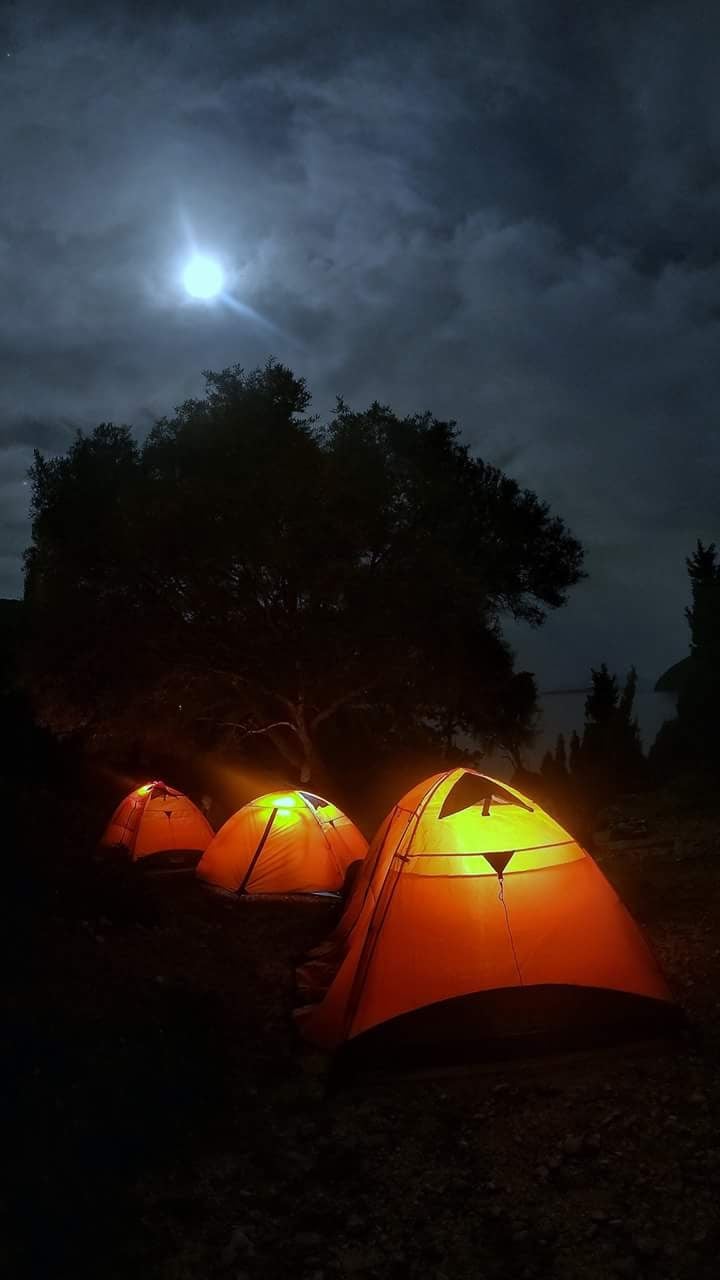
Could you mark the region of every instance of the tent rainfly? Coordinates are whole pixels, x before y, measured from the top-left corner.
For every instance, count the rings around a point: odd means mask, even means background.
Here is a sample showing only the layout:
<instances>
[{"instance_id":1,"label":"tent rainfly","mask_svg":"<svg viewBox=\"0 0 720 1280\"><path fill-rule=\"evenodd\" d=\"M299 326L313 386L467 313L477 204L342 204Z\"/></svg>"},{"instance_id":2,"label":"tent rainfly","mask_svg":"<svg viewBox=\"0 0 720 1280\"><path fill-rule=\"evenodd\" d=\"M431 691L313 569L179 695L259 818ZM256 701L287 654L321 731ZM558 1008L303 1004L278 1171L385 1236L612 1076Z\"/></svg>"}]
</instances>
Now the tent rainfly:
<instances>
[{"instance_id":1,"label":"tent rainfly","mask_svg":"<svg viewBox=\"0 0 720 1280\"><path fill-rule=\"evenodd\" d=\"M420 1047L432 1057L455 1056L460 1045L484 1056L506 1055L511 1045L523 1052L608 1042L634 1033L663 1031L679 1019L679 1012L639 929L591 857L551 816L510 786L470 770L454 769L420 783L399 801L378 830L335 933L309 956L298 971L298 987L309 1003L295 1014L304 1037L327 1050L346 1045L357 1054L404 1056Z\"/></svg>"},{"instance_id":2,"label":"tent rainfly","mask_svg":"<svg viewBox=\"0 0 720 1280\"><path fill-rule=\"evenodd\" d=\"M368 842L347 816L331 802L303 790L266 794L255 799L238 810L218 831L197 867L198 876L212 886L239 894L338 893L342 888L350 864L364 858Z\"/></svg>"},{"instance_id":3,"label":"tent rainfly","mask_svg":"<svg viewBox=\"0 0 720 1280\"><path fill-rule=\"evenodd\" d=\"M154 867L193 867L214 836L213 830L202 813L187 796L163 782L157 780L138 787L127 796L116 809L101 840L101 847L124 850L134 862L142 860L146 865Z\"/></svg>"}]
</instances>

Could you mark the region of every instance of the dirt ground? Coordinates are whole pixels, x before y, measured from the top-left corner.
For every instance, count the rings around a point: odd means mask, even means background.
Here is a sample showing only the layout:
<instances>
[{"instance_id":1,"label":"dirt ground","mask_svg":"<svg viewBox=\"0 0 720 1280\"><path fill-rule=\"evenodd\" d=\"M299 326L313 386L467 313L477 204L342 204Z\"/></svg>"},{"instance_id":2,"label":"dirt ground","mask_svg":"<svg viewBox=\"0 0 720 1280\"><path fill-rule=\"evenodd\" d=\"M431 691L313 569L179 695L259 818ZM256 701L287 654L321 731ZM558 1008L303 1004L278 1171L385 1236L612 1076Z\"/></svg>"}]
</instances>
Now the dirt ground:
<instances>
[{"instance_id":1,"label":"dirt ground","mask_svg":"<svg viewBox=\"0 0 720 1280\"><path fill-rule=\"evenodd\" d=\"M684 1042L428 1076L365 1080L328 1094L328 1060L305 1049L291 1026L293 961L328 929L334 908L326 902L234 903L205 892L192 880L100 872L72 847L72 831L53 813L64 836L37 850L33 824L21 840L4 901L5 986L4 1143L10 1174L2 1200L1 1263L7 1276L249 1280L258 1276L297 1280L492 1277L716 1277L720 1247L720 823L666 818L658 851L603 848L600 861L647 932L690 1023Z\"/></svg>"}]
</instances>

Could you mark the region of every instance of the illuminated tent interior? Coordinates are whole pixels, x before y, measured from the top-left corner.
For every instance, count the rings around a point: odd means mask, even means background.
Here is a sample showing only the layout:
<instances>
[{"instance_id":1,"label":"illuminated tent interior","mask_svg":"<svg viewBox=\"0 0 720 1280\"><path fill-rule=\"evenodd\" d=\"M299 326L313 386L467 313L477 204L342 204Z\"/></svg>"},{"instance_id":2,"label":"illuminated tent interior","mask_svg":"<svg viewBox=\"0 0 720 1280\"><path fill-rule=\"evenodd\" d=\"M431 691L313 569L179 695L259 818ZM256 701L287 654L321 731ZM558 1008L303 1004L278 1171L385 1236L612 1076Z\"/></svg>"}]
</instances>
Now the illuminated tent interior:
<instances>
[{"instance_id":1,"label":"illuminated tent interior","mask_svg":"<svg viewBox=\"0 0 720 1280\"><path fill-rule=\"evenodd\" d=\"M146 860L154 867L194 866L212 839L214 832L204 816L188 797L161 781L154 781L138 787L123 799L115 811L101 840L101 847L125 850L133 861Z\"/></svg>"},{"instance_id":2,"label":"illuminated tent interior","mask_svg":"<svg viewBox=\"0 0 720 1280\"><path fill-rule=\"evenodd\" d=\"M336 930L298 970L298 987L309 1003L295 1014L304 1037L324 1048L351 1047L356 1055L403 1057L420 1048L439 1057L471 1048L488 1056L606 1042L632 1033L661 1031L678 1019L677 1009L640 931L593 860L555 820L514 788L467 769L454 769L423 781L398 802L378 831Z\"/></svg>"},{"instance_id":3,"label":"illuminated tent interior","mask_svg":"<svg viewBox=\"0 0 720 1280\"><path fill-rule=\"evenodd\" d=\"M197 874L210 885L239 894L338 893L342 889L349 865L366 856L368 842L347 816L331 802L309 792L294 791L263 795L242 807L218 831L197 867Z\"/></svg>"}]
</instances>

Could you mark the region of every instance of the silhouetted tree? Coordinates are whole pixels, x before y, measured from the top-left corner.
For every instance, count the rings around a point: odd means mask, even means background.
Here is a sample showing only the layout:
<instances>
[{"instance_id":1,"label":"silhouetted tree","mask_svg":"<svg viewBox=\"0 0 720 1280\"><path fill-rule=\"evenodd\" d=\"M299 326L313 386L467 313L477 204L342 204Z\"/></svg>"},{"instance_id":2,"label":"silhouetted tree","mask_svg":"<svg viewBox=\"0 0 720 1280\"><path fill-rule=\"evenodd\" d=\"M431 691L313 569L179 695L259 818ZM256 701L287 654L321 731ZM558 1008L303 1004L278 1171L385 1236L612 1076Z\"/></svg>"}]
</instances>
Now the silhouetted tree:
<instances>
[{"instance_id":1,"label":"silhouetted tree","mask_svg":"<svg viewBox=\"0 0 720 1280\"><path fill-rule=\"evenodd\" d=\"M715 544L705 545L698 539L695 552L686 561L691 587L691 604L685 611L690 629L690 654L678 698L676 718L665 723L661 728L651 753L651 764L657 776L665 778L685 767L716 768L720 760L720 742L718 734L720 719L720 564Z\"/></svg>"},{"instance_id":2,"label":"silhouetted tree","mask_svg":"<svg viewBox=\"0 0 720 1280\"><path fill-rule=\"evenodd\" d=\"M56 727L83 726L88 734L149 720L176 736L204 731L212 741L224 734L243 744L269 742L291 772L308 782L329 755L337 765L363 734L381 746L421 737L439 756L453 751L459 734L485 748L501 745L517 753L532 731L536 692L531 675L514 671L513 656L500 630L503 615L539 625L581 576L582 549L536 496L467 451L454 424L425 414L401 418L376 402L366 412L353 412L341 401L327 426L308 416L309 394L304 381L273 362L249 375L237 367L206 375L206 393L157 423L141 447L127 428L104 423L88 436L80 434L65 456L49 460L36 453L33 469L33 542L27 556L26 596L32 619L31 671L45 718Z\"/></svg>"},{"instance_id":3,"label":"silhouetted tree","mask_svg":"<svg viewBox=\"0 0 720 1280\"><path fill-rule=\"evenodd\" d=\"M699 540L695 553L686 560L691 583L692 605L685 610L691 633L691 648L688 675L678 698L678 714L686 755L716 762L720 757L718 726L720 722L720 569L715 544L704 546Z\"/></svg>"},{"instance_id":4,"label":"silhouetted tree","mask_svg":"<svg viewBox=\"0 0 720 1280\"><path fill-rule=\"evenodd\" d=\"M564 736L561 732L557 738L555 750L546 752L541 765L541 773L549 788L559 792L567 785L568 777L566 748Z\"/></svg>"},{"instance_id":5,"label":"silhouetted tree","mask_svg":"<svg viewBox=\"0 0 720 1280\"><path fill-rule=\"evenodd\" d=\"M644 783L645 764L637 721L634 715L634 703L637 685L636 669L631 668L621 690L616 676L611 674L604 662L599 669L591 671L592 687L585 703L585 722L582 741L575 734L571 743L571 778L585 793L588 803L600 805L619 793L632 791Z\"/></svg>"},{"instance_id":6,"label":"silhouetted tree","mask_svg":"<svg viewBox=\"0 0 720 1280\"><path fill-rule=\"evenodd\" d=\"M571 734L568 767L568 772L570 776L577 776L579 771L579 765L581 750L581 741L578 732L574 729Z\"/></svg>"},{"instance_id":7,"label":"silhouetted tree","mask_svg":"<svg viewBox=\"0 0 720 1280\"><path fill-rule=\"evenodd\" d=\"M585 701L585 725L584 744L592 743L593 738L600 738L607 733L615 715L618 701L618 686L616 676L609 673L607 666L603 663L599 670L591 669L592 688Z\"/></svg>"},{"instance_id":8,"label":"silhouetted tree","mask_svg":"<svg viewBox=\"0 0 720 1280\"><path fill-rule=\"evenodd\" d=\"M573 787L568 770L567 753L564 735L559 733L554 750L548 750L543 757L540 771L541 779L541 789L538 794L542 796L545 806L564 824L570 824L573 830L577 830L577 821L576 788Z\"/></svg>"},{"instance_id":9,"label":"silhouetted tree","mask_svg":"<svg viewBox=\"0 0 720 1280\"><path fill-rule=\"evenodd\" d=\"M2 729L0 736L0 796L5 803L5 793L8 789L14 796L19 786L42 780L55 762L56 744L49 733L35 723L31 701L21 683L21 664L26 642L25 613L21 600L0 599L0 722Z\"/></svg>"}]
</instances>

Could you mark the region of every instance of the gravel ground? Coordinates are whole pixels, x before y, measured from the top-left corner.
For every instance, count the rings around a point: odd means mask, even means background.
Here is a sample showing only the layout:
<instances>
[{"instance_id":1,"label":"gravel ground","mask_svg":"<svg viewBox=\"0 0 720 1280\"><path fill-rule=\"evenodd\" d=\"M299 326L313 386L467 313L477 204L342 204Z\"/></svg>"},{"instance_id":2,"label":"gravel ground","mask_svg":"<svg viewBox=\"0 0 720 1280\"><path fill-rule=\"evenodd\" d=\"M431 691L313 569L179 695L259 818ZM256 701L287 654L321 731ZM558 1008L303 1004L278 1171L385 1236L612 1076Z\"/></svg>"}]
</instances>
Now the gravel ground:
<instances>
[{"instance_id":1,"label":"gravel ground","mask_svg":"<svg viewBox=\"0 0 720 1280\"><path fill-rule=\"evenodd\" d=\"M302 1046L291 1026L293 962L328 929L335 908L326 901L233 902L204 891L191 880L101 872L63 840L39 856L29 833L4 902L6 1063L4 1130L12 1175L4 1198L0 1253L8 1276L250 1280L333 1280L396 1277L455 1280L459 1277L716 1277L720 1242L720 891L718 829L710 822L683 845L681 823L672 854L602 852L602 864L645 929L690 1020L690 1033L683 1043L428 1075L365 1079L327 1096L328 1060Z\"/></svg>"}]
</instances>

